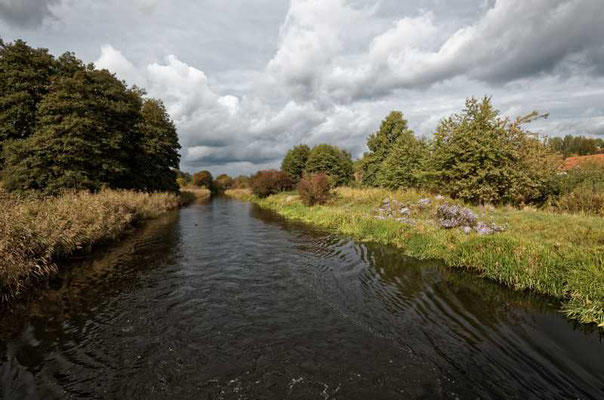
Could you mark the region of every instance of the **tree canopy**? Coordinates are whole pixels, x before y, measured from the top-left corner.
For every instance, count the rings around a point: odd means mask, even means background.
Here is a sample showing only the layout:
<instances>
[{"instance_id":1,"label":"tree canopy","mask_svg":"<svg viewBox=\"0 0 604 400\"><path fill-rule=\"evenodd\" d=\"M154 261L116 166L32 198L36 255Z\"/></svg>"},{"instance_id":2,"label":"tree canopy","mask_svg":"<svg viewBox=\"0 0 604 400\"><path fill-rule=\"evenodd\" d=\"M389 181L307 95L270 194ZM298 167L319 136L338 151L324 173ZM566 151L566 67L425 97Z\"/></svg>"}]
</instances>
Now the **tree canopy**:
<instances>
[{"instance_id":1,"label":"tree canopy","mask_svg":"<svg viewBox=\"0 0 604 400\"><path fill-rule=\"evenodd\" d=\"M91 64L85 65L71 53L65 53L56 59L44 49L32 49L25 42L18 40L11 44L0 43L0 147L4 148L2 152L2 174L4 187L11 191L39 191L49 194L56 194L65 189L86 190L98 190L104 187L157 191L178 191L175 172L180 160L178 139L175 127L160 100L144 98L144 92L136 87L130 88L107 70L98 70Z\"/></svg>"},{"instance_id":2,"label":"tree canopy","mask_svg":"<svg viewBox=\"0 0 604 400\"><path fill-rule=\"evenodd\" d=\"M301 178L304 172L306 165L310 152L309 146L303 144L295 146L288 151L285 156L282 162L281 166L281 170L288 174L293 183L297 183Z\"/></svg>"}]
</instances>

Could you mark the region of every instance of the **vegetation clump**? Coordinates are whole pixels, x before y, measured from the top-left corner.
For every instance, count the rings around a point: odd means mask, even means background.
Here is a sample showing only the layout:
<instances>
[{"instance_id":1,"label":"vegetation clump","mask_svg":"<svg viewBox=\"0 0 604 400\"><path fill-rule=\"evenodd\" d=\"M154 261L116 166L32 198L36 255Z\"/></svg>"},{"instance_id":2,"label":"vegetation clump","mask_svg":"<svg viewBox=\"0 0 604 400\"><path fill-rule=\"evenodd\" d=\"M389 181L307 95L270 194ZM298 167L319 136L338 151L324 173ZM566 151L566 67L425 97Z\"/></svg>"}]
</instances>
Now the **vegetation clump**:
<instances>
[{"instance_id":1,"label":"vegetation clump","mask_svg":"<svg viewBox=\"0 0 604 400\"><path fill-rule=\"evenodd\" d=\"M285 172L276 170L263 170L258 172L251 177L251 187L253 194L261 198L291 189L293 187L288 175Z\"/></svg>"},{"instance_id":2,"label":"vegetation clump","mask_svg":"<svg viewBox=\"0 0 604 400\"><path fill-rule=\"evenodd\" d=\"M318 204L325 204L331 195L331 187L328 176L322 172L317 174L312 174L304 176L299 182L297 187L300 198L303 204L307 206L312 206Z\"/></svg>"},{"instance_id":3,"label":"vegetation clump","mask_svg":"<svg viewBox=\"0 0 604 400\"><path fill-rule=\"evenodd\" d=\"M281 170L287 174L291 181L295 184L301 179L305 171L308 158L311 151L308 146L303 144L295 146L286 153L281 165Z\"/></svg>"}]
</instances>

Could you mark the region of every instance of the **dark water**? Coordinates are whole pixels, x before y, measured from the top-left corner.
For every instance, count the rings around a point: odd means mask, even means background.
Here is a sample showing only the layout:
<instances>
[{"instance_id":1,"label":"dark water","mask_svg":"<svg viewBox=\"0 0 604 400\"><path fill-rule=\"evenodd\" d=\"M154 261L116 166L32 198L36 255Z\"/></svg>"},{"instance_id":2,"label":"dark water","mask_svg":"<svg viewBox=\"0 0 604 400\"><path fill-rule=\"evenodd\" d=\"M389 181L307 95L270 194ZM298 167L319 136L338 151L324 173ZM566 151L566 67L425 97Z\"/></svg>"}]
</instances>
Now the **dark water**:
<instances>
[{"instance_id":1,"label":"dark water","mask_svg":"<svg viewBox=\"0 0 604 400\"><path fill-rule=\"evenodd\" d=\"M79 261L15 311L0 316L0 398L177 399L337 398L342 399L420 398L540 398L604 399L604 344L597 331L587 331L566 320L547 299L511 291L466 273L449 270L436 263L414 261L387 247L361 244L284 221L274 214L243 202L219 198L207 204L197 204L151 223L117 245Z\"/></svg>"}]
</instances>

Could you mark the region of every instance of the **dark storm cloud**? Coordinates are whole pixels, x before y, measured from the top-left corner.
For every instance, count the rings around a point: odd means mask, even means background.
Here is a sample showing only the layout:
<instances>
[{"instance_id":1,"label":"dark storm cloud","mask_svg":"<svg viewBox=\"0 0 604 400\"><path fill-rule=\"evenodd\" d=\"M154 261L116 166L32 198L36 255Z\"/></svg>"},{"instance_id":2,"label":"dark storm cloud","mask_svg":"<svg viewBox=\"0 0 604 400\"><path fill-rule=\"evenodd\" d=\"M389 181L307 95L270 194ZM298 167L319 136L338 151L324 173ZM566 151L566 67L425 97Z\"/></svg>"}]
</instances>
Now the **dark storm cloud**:
<instances>
[{"instance_id":1,"label":"dark storm cloud","mask_svg":"<svg viewBox=\"0 0 604 400\"><path fill-rule=\"evenodd\" d=\"M13 26L28 28L34 27L41 24L45 17L52 16L51 5L58 3L59 0L0 0L0 19Z\"/></svg>"}]
</instances>

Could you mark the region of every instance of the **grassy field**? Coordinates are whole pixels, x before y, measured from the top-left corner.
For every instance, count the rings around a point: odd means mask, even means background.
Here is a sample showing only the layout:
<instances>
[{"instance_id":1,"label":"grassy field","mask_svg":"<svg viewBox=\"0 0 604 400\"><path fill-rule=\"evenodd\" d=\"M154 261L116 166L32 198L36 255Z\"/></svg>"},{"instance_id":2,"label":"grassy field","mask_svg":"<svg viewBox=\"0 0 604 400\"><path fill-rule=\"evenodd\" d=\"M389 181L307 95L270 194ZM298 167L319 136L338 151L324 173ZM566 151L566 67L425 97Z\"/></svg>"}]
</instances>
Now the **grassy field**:
<instances>
[{"instance_id":1,"label":"grassy field","mask_svg":"<svg viewBox=\"0 0 604 400\"><path fill-rule=\"evenodd\" d=\"M77 252L85 251L100 242L117 238L139 221L157 217L191 200L191 195L180 196L176 194L164 193L151 194L123 191L104 190L96 194L84 192L67 194L54 198L26 198L22 199L0 192L0 270L0 301L12 298L33 282L42 277L50 275L58 271L55 261L69 256Z\"/></svg>"},{"instance_id":2,"label":"grassy field","mask_svg":"<svg viewBox=\"0 0 604 400\"><path fill-rule=\"evenodd\" d=\"M226 194L236 198L252 201L276 211L286 217L328 228L361 241L370 241L397 246L410 256L422 259L441 259L451 266L475 271L483 276L519 290L531 290L563 299L563 311L571 318L584 323L594 323L604 328L604 218L591 216L553 213L531 209L520 210L512 208L470 207L481 220L504 227L505 231L489 235L480 235L475 232L466 233L461 229L442 229L435 219L437 205L459 203L448 198L438 199L428 194L415 191L391 191L379 189L362 189L338 188L329 203L323 206L305 207L294 192L284 193L261 199L254 196L247 190L230 190ZM410 211L408 222L400 222L393 218L381 219L378 210L387 198L405 205ZM430 205L420 207L418 201L424 198L431 198Z\"/></svg>"}]
</instances>

